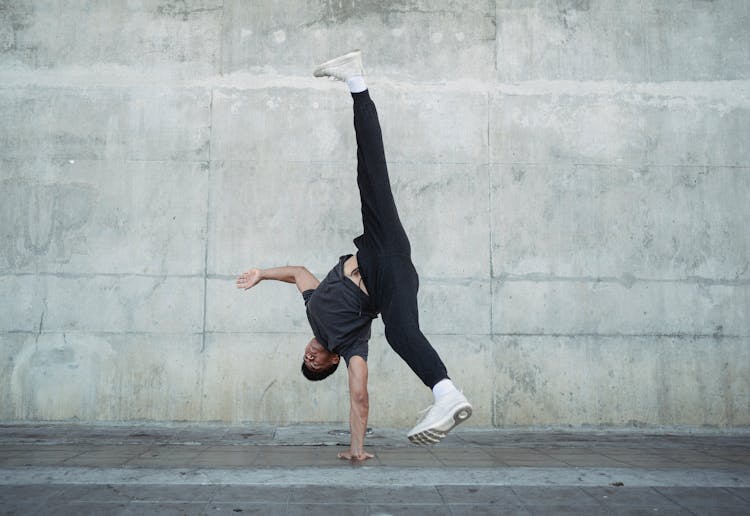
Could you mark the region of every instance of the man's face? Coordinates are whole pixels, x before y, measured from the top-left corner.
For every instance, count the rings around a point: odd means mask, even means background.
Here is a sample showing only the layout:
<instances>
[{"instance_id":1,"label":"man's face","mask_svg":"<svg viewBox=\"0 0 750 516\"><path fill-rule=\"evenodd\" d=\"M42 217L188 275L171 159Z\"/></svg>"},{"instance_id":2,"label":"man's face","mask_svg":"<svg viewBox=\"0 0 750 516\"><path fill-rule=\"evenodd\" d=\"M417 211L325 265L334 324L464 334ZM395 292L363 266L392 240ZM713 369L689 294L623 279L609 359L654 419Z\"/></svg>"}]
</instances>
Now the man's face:
<instances>
[{"instance_id":1,"label":"man's face","mask_svg":"<svg viewBox=\"0 0 750 516\"><path fill-rule=\"evenodd\" d=\"M333 365L339 362L339 356L330 352L314 338L306 345L303 359L307 368L313 371L319 371L328 369Z\"/></svg>"}]
</instances>

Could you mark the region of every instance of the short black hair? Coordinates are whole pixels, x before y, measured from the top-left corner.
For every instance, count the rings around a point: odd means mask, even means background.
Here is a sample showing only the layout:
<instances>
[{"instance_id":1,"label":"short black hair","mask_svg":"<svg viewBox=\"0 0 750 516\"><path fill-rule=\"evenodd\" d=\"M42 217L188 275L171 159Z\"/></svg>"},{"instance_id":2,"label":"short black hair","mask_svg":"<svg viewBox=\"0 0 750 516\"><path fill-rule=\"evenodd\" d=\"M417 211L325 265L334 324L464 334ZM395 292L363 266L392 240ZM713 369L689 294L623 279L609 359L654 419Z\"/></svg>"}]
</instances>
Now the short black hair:
<instances>
[{"instance_id":1,"label":"short black hair","mask_svg":"<svg viewBox=\"0 0 750 516\"><path fill-rule=\"evenodd\" d=\"M335 372L338 367L338 362L334 363L332 366L327 369L319 371L314 371L310 369L306 366L305 362L303 360L302 364L301 369L302 374L310 381L318 381L322 380L326 378Z\"/></svg>"}]
</instances>

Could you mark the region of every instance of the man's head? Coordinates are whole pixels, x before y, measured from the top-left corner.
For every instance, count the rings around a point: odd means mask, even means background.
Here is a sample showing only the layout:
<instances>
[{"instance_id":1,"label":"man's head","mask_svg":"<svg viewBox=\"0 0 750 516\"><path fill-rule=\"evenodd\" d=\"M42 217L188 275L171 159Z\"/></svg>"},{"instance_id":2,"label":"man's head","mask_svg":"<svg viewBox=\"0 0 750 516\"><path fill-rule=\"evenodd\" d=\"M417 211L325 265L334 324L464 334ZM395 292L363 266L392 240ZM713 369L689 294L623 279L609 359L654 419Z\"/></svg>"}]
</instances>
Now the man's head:
<instances>
[{"instance_id":1,"label":"man's head","mask_svg":"<svg viewBox=\"0 0 750 516\"><path fill-rule=\"evenodd\" d=\"M340 359L339 355L330 352L313 337L306 346L301 369L304 376L311 381L317 381L325 379L337 369Z\"/></svg>"}]
</instances>

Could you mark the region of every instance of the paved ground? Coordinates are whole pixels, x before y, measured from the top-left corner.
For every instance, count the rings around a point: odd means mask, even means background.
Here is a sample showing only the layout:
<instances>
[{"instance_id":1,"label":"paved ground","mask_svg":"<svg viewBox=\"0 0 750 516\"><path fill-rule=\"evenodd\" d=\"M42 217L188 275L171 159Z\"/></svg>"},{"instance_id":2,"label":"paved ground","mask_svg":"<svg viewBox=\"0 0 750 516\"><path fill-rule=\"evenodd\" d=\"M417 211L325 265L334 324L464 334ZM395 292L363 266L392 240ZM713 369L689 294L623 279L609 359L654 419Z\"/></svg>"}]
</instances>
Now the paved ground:
<instances>
[{"instance_id":1,"label":"paved ground","mask_svg":"<svg viewBox=\"0 0 750 516\"><path fill-rule=\"evenodd\" d=\"M667 435L549 432L515 433L493 430L459 429L439 445L428 448L409 445L401 431L375 429L368 440L376 458L360 466L335 458L349 438L331 427L297 426L293 427L201 425L143 426L0 425L0 514L44 515L123 514L146 515L294 514L413 515L515 514L638 515L644 514L750 515L750 435Z\"/></svg>"}]
</instances>

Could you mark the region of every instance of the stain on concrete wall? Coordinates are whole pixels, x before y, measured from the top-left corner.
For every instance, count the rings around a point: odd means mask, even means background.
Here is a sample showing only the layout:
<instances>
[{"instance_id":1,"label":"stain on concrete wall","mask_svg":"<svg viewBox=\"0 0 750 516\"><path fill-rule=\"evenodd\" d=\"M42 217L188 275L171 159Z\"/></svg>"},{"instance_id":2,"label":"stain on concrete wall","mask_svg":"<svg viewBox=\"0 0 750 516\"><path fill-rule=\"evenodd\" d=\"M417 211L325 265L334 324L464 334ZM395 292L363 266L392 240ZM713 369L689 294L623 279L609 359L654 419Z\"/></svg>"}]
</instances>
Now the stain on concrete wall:
<instances>
[{"instance_id":1,"label":"stain on concrete wall","mask_svg":"<svg viewBox=\"0 0 750 516\"><path fill-rule=\"evenodd\" d=\"M3 261L0 265L0 270L11 270L22 268L34 259L41 259L48 262L64 264L69 261L73 252L86 253L85 226L94 208L96 193L93 187L83 184L59 184L49 185L9 179L0 182L0 226L3 232L0 253Z\"/></svg>"}]
</instances>

